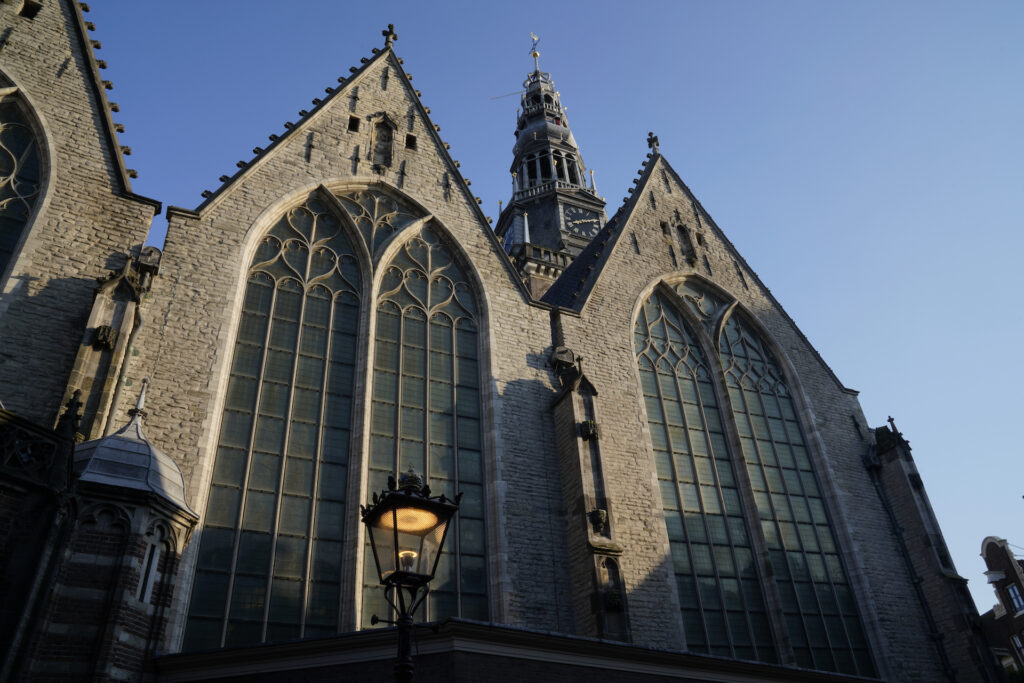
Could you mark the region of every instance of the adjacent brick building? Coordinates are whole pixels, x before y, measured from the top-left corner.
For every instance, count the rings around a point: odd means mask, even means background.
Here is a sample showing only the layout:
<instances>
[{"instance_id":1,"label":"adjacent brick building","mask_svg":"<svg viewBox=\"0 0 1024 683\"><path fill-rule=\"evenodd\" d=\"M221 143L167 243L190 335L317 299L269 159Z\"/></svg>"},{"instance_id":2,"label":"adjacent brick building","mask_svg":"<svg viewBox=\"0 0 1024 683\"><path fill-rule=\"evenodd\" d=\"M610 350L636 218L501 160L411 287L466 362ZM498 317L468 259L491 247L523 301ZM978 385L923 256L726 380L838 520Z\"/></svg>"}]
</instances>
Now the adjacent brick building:
<instances>
[{"instance_id":1,"label":"adjacent brick building","mask_svg":"<svg viewBox=\"0 0 1024 683\"><path fill-rule=\"evenodd\" d=\"M612 680L847 681L995 681L1000 675L977 629L977 614L951 564L901 435L868 428L854 392L839 381L664 157L653 134L632 191L610 218L587 173L551 77L535 63L524 84L513 163L514 194L493 231L394 52L394 31L356 67L194 209L170 207L164 252L141 246L158 203L133 194L82 3L17 0L0 4L0 141L8 154L0 269L1 532L6 678L195 680L324 678L388 679L394 634L370 630L373 616L388 615L356 509L395 472L413 466L437 492L463 493L460 509L422 617L445 624L419 641L421 680ZM19 550L31 522L54 531Z\"/></svg>"},{"instance_id":2,"label":"adjacent brick building","mask_svg":"<svg viewBox=\"0 0 1024 683\"><path fill-rule=\"evenodd\" d=\"M996 596L996 603L993 608L981 615L981 623L991 647L1008 672L1015 672L1017 679L1024 677L1024 568L1006 539L991 536L984 539L980 553L987 567L986 576Z\"/></svg>"}]
</instances>

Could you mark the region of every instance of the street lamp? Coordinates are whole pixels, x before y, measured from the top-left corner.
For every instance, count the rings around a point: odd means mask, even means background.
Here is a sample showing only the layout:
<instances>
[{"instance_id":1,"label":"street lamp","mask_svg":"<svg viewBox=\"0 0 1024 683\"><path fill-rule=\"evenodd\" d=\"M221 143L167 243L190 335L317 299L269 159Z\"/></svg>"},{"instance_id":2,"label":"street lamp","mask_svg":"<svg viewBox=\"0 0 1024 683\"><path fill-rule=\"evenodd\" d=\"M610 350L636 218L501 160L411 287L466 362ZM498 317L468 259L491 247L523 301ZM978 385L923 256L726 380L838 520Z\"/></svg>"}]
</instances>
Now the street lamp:
<instances>
[{"instance_id":1,"label":"street lamp","mask_svg":"<svg viewBox=\"0 0 1024 683\"><path fill-rule=\"evenodd\" d=\"M388 478L388 490L373 495L371 506L361 506L362 520L368 530L380 582L385 588L385 598L397 615L396 621L372 617L371 624L384 623L396 625L398 633L398 658L395 665L395 680L399 683L407 683L412 680L413 662L411 651L411 632L415 610L421 605L429 592L429 582L433 579L451 518L457 511L461 492L451 501L443 495L432 497L422 478L411 469L399 476L397 487L393 476Z\"/></svg>"}]
</instances>

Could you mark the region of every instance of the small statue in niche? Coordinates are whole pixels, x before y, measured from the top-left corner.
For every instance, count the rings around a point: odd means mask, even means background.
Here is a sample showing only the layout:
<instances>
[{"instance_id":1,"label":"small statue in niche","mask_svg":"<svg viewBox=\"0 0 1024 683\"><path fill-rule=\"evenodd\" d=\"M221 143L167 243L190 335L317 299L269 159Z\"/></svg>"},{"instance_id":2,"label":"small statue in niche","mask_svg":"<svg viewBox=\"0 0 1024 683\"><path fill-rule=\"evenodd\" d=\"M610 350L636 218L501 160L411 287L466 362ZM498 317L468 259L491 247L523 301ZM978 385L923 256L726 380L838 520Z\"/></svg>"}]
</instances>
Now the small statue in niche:
<instances>
[{"instance_id":1,"label":"small statue in niche","mask_svg":"<svg viewBox=\"0 0 1024 683\"><path fill-rule=\"evenodd\" d=\"M119 331L108 325L99 325L94 330L91 343L94 348L112 350L115 346Z\"/></svg>"},{"instance_id":2,"label":"small statue in niche","mask_svg":"<svg viewBox=\"0 0 1024 683\"><path fill-rule=\"evenodd\" d=\"M552 351L551 361L557 376L563 386L571 384L582 375L582 366L581 368L582 357L577 355L570 349L564 346L558 346Z\"/></svg>"},{"instance_id":3,"label":"small statue in niche","mask_svg":"<svg viewBox=\"0 0 1024 683\"><path fill-rule=\"evenodd\" d=\"M83 404L81 400L82 391L76 388L66 403L63 411L60 415L56 424L55 431L63 436L73 439L77 443L84 441L84 436L78 432L81 424Z\"/></svg>"},{"instance_id":4,"label":"small statue in niche","mask_svg":"<svg viewBox=\"0 0 1024 683\"><path fill-rule=\"evenodd\" d=\"M378 121L374 126L374 140L372 152L372 163L375 171L382 171L384 167L390 167L392 163L392 151L394 134L390 125L385 121Z\"/></svg>"}]
</instances>

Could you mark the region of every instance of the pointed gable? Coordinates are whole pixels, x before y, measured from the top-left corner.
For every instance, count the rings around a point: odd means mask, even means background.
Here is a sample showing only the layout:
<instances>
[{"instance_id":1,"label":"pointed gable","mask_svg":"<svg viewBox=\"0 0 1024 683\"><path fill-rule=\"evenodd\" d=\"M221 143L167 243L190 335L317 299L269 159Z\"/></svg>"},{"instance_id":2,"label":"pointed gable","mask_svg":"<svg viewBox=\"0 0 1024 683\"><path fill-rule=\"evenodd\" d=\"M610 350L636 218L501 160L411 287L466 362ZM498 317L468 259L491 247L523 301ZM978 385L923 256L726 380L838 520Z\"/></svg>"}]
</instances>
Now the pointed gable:
<instances>
[{"instance_id":1,"label":"pointed gable","mask_svg":"<svg viewBox=\"0 0 1024 683\"><path fill-rule=\"evenodd\" d=\"M634 184L623 204L605 227L563 273L541 300L551 305L581 311L610 266L611 259L638 258L653 281L675 271L700 275L727 286L737 294L748 291L765 298L812 353L838 386L849 391L773 295L704 208L689 188L655 146L645 161ZM631 246L633 254L626 255Z\"/></svg>"},{"instance_id":2,"label":"pointed gable","mask_svg":"<svg viewBox=\"0 0 1024 683\"><path fill-rule=\"evenodd\" d=\"M333 190L339 181L366 186L379 182L404 192L412 192L431 214L440 206L450 206L462 215L456 220L437 214L443 222L475 225L507 272L510 280L528 297L526 291L479 206L482 201L469 191L470 182L463 177L425 106L389 42L385 49L374 49L372 58L363 58L361 66L350 68L351 76L340 78L338 87L328 87L327 97L314 99L312 110L301 110L299 120L286 122L284 133L270 135L270 145L254 148L255 158L237 162L238 170L231 176L221 176L222 185L215 191L204 193L205 199L194 211L170 206L167 213L189 218L210 217L238 202L227 199L244 186L241 203L252 208L252 196L274 200L263 187L274 186L278 196L294 188L324 185ZM414 177L416 188L407 187Z\"/></svg>"}]
</instances>

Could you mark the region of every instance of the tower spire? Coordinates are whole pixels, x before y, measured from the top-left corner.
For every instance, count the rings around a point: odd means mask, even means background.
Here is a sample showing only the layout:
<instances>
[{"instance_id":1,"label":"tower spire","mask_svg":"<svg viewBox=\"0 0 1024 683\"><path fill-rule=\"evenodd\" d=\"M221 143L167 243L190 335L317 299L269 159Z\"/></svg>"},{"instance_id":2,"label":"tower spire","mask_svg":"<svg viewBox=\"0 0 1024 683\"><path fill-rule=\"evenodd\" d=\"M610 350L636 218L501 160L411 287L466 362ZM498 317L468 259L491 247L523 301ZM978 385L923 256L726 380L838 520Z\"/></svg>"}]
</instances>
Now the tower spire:
<instances>
[{"instance_id":1,"label":"tower spire","mask_svg":"<svg viewBox=\"0 0 1024 683\"><path fill-rule=\"evenodd\" d=\"M514 157L510 170L512 178L512 198L499 216L496 232L535 296L539 297L568 264L598 232L606 221L604 202L598 197L592 183L588 188L585 165L568 123L565 107L549 73L539 69L539 37L531 32L532 43L530 53L535 66L524 81L515 134Z\"/></svg>"}]
</instances>

